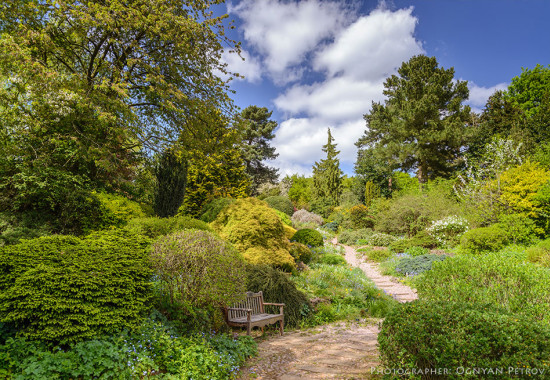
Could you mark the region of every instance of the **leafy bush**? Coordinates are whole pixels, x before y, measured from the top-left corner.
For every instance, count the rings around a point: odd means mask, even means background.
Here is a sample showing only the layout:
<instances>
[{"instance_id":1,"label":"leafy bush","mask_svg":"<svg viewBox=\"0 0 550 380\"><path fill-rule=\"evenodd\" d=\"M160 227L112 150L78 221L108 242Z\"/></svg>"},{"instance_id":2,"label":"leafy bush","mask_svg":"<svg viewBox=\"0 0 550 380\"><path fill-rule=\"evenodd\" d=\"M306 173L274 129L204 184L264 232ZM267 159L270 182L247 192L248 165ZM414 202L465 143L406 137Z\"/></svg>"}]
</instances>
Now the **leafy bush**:
<instances>
[{"instance_id":1,"label":"leafy bush","mask_svg":"<svg viewBox=\"0 0 550 380\"><path fill-rule=\"evenodd\" d=\"M297 231L291 239L293 241L301 243L308 246L313 247L322 246L324 243L322 234L318 231L310 229L302 229Z\"/></svg>"},{"instance_id":2,"label":"leafy bush","mask_svg":"<svg viewBox=\"0 0 550 380\"><path fill-rule=\"evenodd\" d=\"M254 198L239 199L220 212L217 218L211 225L220 235L224 239L232 243L248 262L254 264L267 264L290 271L295 267L295 262L289 251L290 247L289 242L285 235L283 224L275 212L264 202Z\"/></svg>"},{"instance_id":3,"label":"leafy bush","mask_svg":"<svg viewBox=\"0 0 550 380\"><path fill-rule=\"evenodd\" d=\"M374 232L370 229L362 229L358 230L347 230L341 231L338 237L338 242L342 244L351 245L356 245L359 239L368 239Z\"/></svg>"},{"instance_id":4,"label":"leafy bush","mask_svg":"<svg viewBox=\"0 0 550 380\"><path fill-rule=\"evenodd\" d=\"M461 302L468 300L469 303L483 305L490 304L514 313L521 313L539 320L550 321L550 317L547 311L550 307L550 273L548 269L524 262L522 257L505 253L493 253L482 256L464 255L458 255L436 264L416 282L419 297L427 300Z\"/></svg>"},{"instance_id":5,"label":"leafy bush","mask_svg":"<svg viewBox=\"0 0 550 380\"><path fill-rule=\"evenodd\" d=\"M414 257L428 254L429 252L429 250L425 248L421 247L414 246L409 248L404 252L412 257Z\"/></svg>"},{"instance_id":6,"label":"leafy bush","mask_svg":"<svg viewBox=\"0 0 550 380\"><path fill-rule=\"evenodd\" d=\"M420 369L449 369L444 377L452 379L465 378L489 378L500 379L509 374L509 368L550 370L548 359L550 355L550 328L546 325L489 307L474 307L470 304L451 302L414 301L409 303L399 304L385 319L378 337L382 362L387 368L399 369L404 372L411 373ZM502 369L504 374L479 372L475 374L474 369ZM470 373L464 371L469 368ZM421 378L430 378L429 375Z\"/></svg>"},{"instance_id":7,"label":"leafy bush","mask_svg":"<svg viewBox=\"0 0 550 380\"><path fill-rule=\"evenodd\" d=\"M365 256L366 256L368 260L379 262L385 261L386 260L392 256L392 251L388 249L375 249L368 247L364 248L361 248L357 250L360 252Z\"/></svg>"},{"instance_id":8,"label":"leafy bush","mask_svg":"<svg viewBox=\"0 0 550 380\"><path fill-rule=\"evenodd\" d=\"M174 375L183 379L234 379L239 365L243 364L246 358L256 353L256 345L252 338L246 336L235 339L223 334L200 337L181 337L172 329L153 319L148 319L132 334L121 333L99 339L80 342L64 350L58 349L50 350L43 344L37 341L27 341L21 338L10 339L0 350L4 355L0 356L0 376L19 378L38 378L43 379L64 378L68 379L115 378L124 379L149 377L163 374Z\"/></svg>"},{"instance_id":9,"label":"leafy bush","mask_svg":"<svg viewBox=\"0 0 550 380\"><path fill-rule=\"evenodd\" d=\"M444 255L423 254L418 256L412 257L404 257L399 260L395 268L395 271L406 276L415 276L423 273L430 270L434 262L443 261L448 257Z\"/></svg>"},{"instance_id":10,"label":"leafy bush","mask_svg":"<svg viewBox=\"0 0 550 380\"><path fill-rule=\"evenodd\" d=\"M468 229L468 223L466 219L455 215L452 215L436 221L431 224L426 230L440 245L449 245L453 246L457 244L460 238Z\"/></svg>"},{"instance_id":11,"label":"leafy bush","mask_svg":"<svg viewBox=\"0 0 550 380\"><path fill-rule=\"evenodd\" d=\"M103 207L107 209L110 220L107 224L121 227L127 223L131 219L144 217L146 216L140 204L130 200L125 197L115 194L99 193L95 193L96 196L100 201Z\"/></svg>"},{"instance_id":12,"label":"leafy bush","mask_svg":"<svg viewBox=\"0 0 550 380\"><path fill-rule=\"evenodd\" d=\"M310 303L307 297L304 293L297 289L296 285L282 272L266 265L248 265L246 270L247 278L246 284L248 291L256 292L263 291L264 302L281 303L285 303L284 311L285 317L285 324L289 326L298 326L300 322L303 318L307 317L311 309ZM270 312L279 312L274 309Z\"/></svg>"},{"instance_id":13,"label":"leafy bush","mask_svg":"<svg viewBox=\"0 0 550 380\"><path fill-rule=\"evenodd\" d=\"M174 216L176 217L164 218L153 217L143 218L131 219L126 226L125 230L146 236L153 239L170 234L174 232L189 229L195 229L207 231L213 231L205 222L186 216Z\"/></svg>"},{"instance_id":14,"label":"leafy bush","mask_svg":"<svg viewBox=\"0 0 550 380\"><path fill-rule=\"evenodd\" d=\"M138 326L148 308L151 291L148 249L149 240L141 236L127 233L121 230L112 230L94 233L82 239L69 236L53 236L27 240L17 245L0 248L0 321L15 324L18 328L18 335L32 339L39 339L52 344L67 344L119 331L125 328L132 329Z\"/></svg>"},{"instance_id":15,"label":"leafy bush","mask_svg":"<svg viewBox=\"0 0 550 380\"><path fill-rule=\"evenodd\" d=\"M338 254L328 253L321 255L316 258L315 261L316 264L337 265L347 265L347 263L346 259L342 256Z\"/></svg>"},{"instance_id":16,"label":"leafy bush","mask_svg":"<svg viewBox=\"0 0 550 380\"><path fill-rule=\"evenodd\" d=\"M290 245L290 253L294 258L297 262L301 261L306 264L311 260L312 254L311 250L305 245L298 242L292 242Z\"/></svg>"},{"instance_id":17,"label":"leafy bush","mask_svg":"<svg viewBox=\"0 0 550 380\"><path fill-rule=\"evenodd\" d=\"M213 222L217 217L220 212L226 207L233 203L236 200L233 198L217 198L208 203L204 205L201 211L202 215L200 216L200 220L205 221L203 222L209 223Z\"/></svg>"},{"instance_id":18,"label":"leafy bush","mask_svg":"<svg viewBox=\"0 0 550 380\"><path fill-rule=\"evenodd\" d=\"M526 249L527 258L530 262L537 263L541 264L541 265L546 267L550 267L550 238L540 242L536 245Z\"/></svg>"},{"instance_id":19,"label":"leafy bush","mask_svg":"<svg viewBox=\"0 0 550 380\"><path fill-rule=\"evenodd\" d=\"M286 238L290 240L294 235L297 231L297 230L285 224L283 225L285 236Z\"/></svg>"},{"instance_id":20,"label":"leafy bush","mask_svg":"<svg viewBox=\"0 0 550 380\"><path fill-rule=\"evenodd\" d=\"M294 225L297 225L310 223L315 225L320 226L324 224L323 218L321 216L303 209L302 209L295 212L294 213L291 218Z\"/></svg>"},{"instance_id":21,"label":"leafy bush","mask_svg":"<svg viewBox=\"0 0 550 380\"><path fill-rule=\"evenodd\" d=\"M350 216L350 210L341 206L335 208L333 212L328 216L327 220L331 223L335 223L340 227L348 229L352 228L352 224Z\"/></svg>"},{"instance_id":22,"label":"leafy bush","mask_svg":"<svg viewBox=\"0 0 550 380\"><path fill-rule=\"evenodd\" d=\"M395 253L402 253L406 251L412 247L417 247L432 248L436 247L438 243L435 238L430 235L425 231L420 231L418 234L411 238L399 239L396 240L389 245L390 250Z\"/></svg>"},{"instance_id":23,"label":"leafy bush","mask_svg":"<svg viewBox=\"0 0 550 380\"><path fill-rule=\"evenodd\" d=\"M338 222L334 221L332 222L330 222L323 225L322 228L333 232L337 232L338 230L339 225Z\"/></svg>"},{"instance_id":24,"label":"leafy bush","mask_svg":"<svg viewBox=\"0 0 550 380\"><path fill-rule=\"evenodd\" d=\"M286 214L276 209L273 209L275 212L279 217L285 226L289 226L292 227L292 221L290 217Z\"/></svg>"},{"instance_id":25,"label":"leafy bush","mask_svg":"<svg viewBox=\"0 0 550 380\"><path fill-rule=\"evenodd\" d=\"M269 196L263 200L271 207L275 209L284 213L289 216L292 216L294 212L294 207L290 199L286 197L282 196Z\"/></svg>"},{"instance_id":26,"label":"leafy bush","mask_svg":"<svg viewBox=\"0 0 550 380\"><path fill-rule=\"evenodd\" d=\"M508 237L505 231L504 231L497 225L493 225L489 227L483 227L470 230L463 234L460 241L460 246L465 252L473 254L478 254L497 251L504 247L508 242Z\"/></svg>"},{"instance_id":27,"label":"leafy bush","mask_svg":"<svg viewBox=\"0 0 550 380\"><path fill-rule=\"evenodd\" d=\"M172 304L169 309L178 308L188 312L198 308L219 307L226 306L242 300L245 291L245 266L244 259L231 245L217 237L210 232L197 230L188 230L179 232L160 238L153 246L151 257L152 266L157 276L156 296Z\"/></svg>"},{"instance_id":28,"label":"leafy bush","mask_svg":"<svg viewBox=\"0 0 550 380\"><path fill-rule=\"evenodd\" d=\"M374 233L369 236L365 239L367 240L369 245L376 246L382 246L386 247L388 246L398 238L395 237L387 234L381 233Z\"/></svg>"},{"instance_id":29,"label":"leafy bush","mask_svg":"<svg viewBox=\"0 0 550 380\"><path fill-rule=\"evenodd\" d=\"M509 242L516 244L524 244L528 245L533 243L537 238L537 226L533 220L520 214L501 215L498 225L506 234Z\"/></svg>"},{"instance_id":30,"label":"leafy bush","mask_svg":"<svg viewBox=\"0 0 550 380\"><path fill-rule=\"evenodd\" d=\"M369 213L368 208L364 205L358 205L351 208L349 212L352 225L352 227L356 229L365 228L374 228L374 219Z\"/></svg>"}]
</instances>

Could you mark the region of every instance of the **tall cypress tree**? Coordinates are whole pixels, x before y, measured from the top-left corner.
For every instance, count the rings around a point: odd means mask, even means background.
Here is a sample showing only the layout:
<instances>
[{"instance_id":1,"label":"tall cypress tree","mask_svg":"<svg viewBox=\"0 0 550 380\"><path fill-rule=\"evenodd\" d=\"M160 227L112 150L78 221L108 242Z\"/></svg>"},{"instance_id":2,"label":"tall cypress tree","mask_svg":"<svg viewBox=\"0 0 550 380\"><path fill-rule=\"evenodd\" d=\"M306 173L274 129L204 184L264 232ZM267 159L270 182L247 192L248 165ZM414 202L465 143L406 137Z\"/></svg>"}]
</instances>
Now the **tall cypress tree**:
<instances>
[{"instance_id":1,"label":"tall cypress tree","mask_svg":"<svg viewBox=\"0 0 550 380\"><path fill-rule=\"evenodd\" d=\"M317 211L326 215L334 207L338 205L343 188L342 186L343 174L339 167L339 160L337 157L340 152L336 150L336 144L333 143L334 140L329 127L328 132L328 142L323 146L322 151L326 153L326 158L314 164L313 169L312 206Z\"/></svg>"},{"instance_id":2,"label":"tall cypress tree","mask_svg":"<svg viewBox=\"0 0 550 380\"><path fill-rule=\"evenodd\" d=\"M181 204L184 198L187 179L187 162L182 156L177 154L171 149L167 149L159 156L155 169L155 175L157 179L157 185L155 190L154 205L154 210L156 215L162 217L170 217L176 215Z\"/></svg>"}]
</instances>

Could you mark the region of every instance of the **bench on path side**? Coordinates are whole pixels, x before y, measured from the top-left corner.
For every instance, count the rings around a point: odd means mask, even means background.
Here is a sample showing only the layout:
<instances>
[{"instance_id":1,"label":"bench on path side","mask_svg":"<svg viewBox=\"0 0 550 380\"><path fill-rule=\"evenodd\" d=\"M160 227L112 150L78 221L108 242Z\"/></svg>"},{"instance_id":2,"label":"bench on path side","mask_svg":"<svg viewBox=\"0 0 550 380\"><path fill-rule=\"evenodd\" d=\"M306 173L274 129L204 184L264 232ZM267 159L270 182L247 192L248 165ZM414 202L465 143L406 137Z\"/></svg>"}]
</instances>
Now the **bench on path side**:
<instances>
[{"instance_id":1,"label":"bench on path side","mask_svg":"<svg viewBox=\"0 0 550 380\"><path fill-rule=\"evenodd\" d=\"M248 292L246 294L246 299L240 303L236 304L234 307L224 308L226 321L229 326L238 327L247 327L247 334L249 336L253 327L261 327L263 331L264 326L278 322L279 322L279 326L280 334L283 335L284 323L284 318L283 307L286 305L282 303L264 303L262 290L258 293ZM265 305L278 306L279 308L279 314L271 314L265 313Z\"/></svg>"}]
</instances>

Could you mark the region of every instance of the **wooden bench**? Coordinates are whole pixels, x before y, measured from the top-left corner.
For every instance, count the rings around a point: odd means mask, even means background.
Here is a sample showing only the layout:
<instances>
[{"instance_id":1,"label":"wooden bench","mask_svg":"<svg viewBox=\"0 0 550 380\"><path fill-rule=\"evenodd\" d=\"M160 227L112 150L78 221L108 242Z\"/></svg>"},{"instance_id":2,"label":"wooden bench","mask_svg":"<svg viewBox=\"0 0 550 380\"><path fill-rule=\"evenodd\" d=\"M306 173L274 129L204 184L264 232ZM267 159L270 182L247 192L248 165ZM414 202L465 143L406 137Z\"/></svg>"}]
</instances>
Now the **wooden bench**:
<instances>
[{"instance_id":1,"label":"wooden bench","mask_svg":"<svg viewBox=\"0 0 550 380\"><path fill-rule=\"evenodd\" d=\"M283 308L285 304L281 303L266 303L263 299L263 294L261 291L257 293L249 292L246 293L246 299L233 307L225 308L226 321L229 326L240 327L247 327L247 335L250 335L252 328L257 326L263 329L265 325L274 324L278 321L279 323L280 334L283 335L284 323L284 317ZM271 314L265 313L265 305L279 306L279 314Z\"/></svg>"}]
</instances>

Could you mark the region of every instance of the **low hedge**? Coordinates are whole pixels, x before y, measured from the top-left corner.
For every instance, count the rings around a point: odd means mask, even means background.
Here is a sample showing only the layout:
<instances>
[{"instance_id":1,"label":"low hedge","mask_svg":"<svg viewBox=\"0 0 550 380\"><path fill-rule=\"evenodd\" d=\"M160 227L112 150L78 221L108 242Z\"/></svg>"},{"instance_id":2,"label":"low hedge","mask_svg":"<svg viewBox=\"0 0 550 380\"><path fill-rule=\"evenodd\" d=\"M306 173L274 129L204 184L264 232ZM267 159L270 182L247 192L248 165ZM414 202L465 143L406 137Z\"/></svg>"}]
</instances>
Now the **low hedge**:
<instances>
[{"instance_id":1,"label":"low hedge","mask_svg":"<svg viewBox=\"0 0 550 380\"><path fill-rule=\"evenodd\" d=\"M409 303L404 303L393 309L384 321L378 339L382 363L391 372L410 374L419 370L446 370L443 377L451 379L474 378L498 379L510 376L509 369L534 370L550 372L550 326L486 305L477 307L470 304L448 302L414 301ZM477 372L473 370L501 369L503 373L493 372ZM418 376L423 379L437 378L432 374L428 373Z\"/></svg>"}]
</instances>

